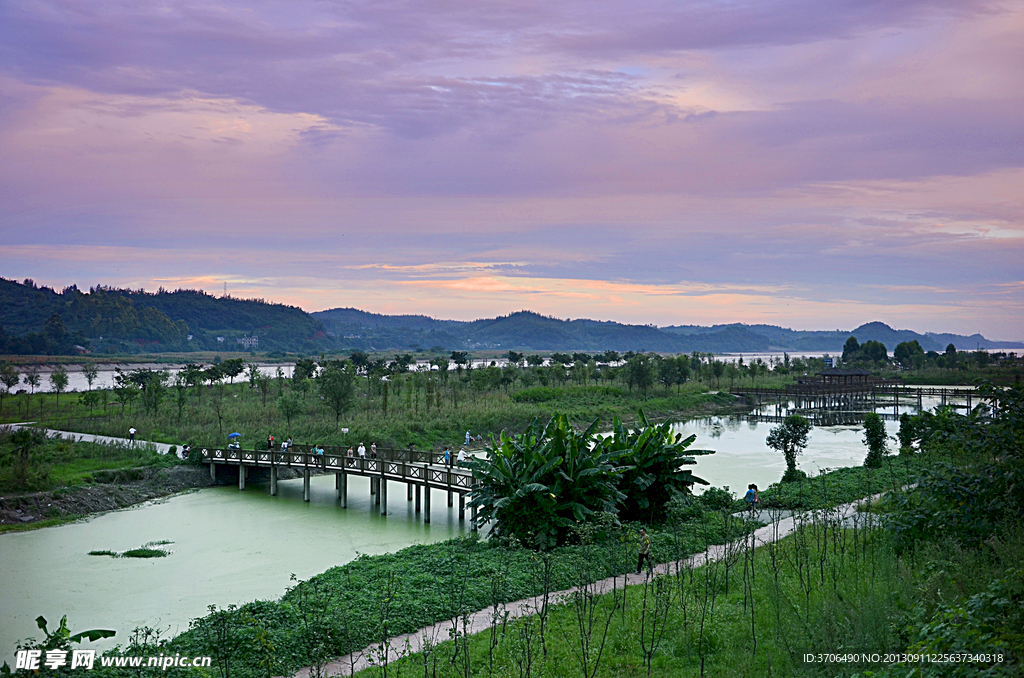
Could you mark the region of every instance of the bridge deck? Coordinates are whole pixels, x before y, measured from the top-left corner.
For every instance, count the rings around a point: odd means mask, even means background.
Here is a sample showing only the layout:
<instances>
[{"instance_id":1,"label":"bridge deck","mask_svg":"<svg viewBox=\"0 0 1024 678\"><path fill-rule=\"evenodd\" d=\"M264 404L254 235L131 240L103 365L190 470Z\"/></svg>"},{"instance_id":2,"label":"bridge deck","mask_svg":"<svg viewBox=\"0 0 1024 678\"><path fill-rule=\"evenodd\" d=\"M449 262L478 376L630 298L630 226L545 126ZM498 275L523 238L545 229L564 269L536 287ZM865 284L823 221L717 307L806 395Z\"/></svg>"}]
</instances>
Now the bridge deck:
<instances>
[{"instance_id":1,"label":"bridge deck","mask_svg":"<svg viewBox=\"0 0 1024 678\"><path fill-rule=\"evenodd\" d=\"M465 497L477 482L469 469L443 464L443 453L387 449L378 450L376 457L350 456L340 448L326 448L321 455L308 446L295 446L286 450L252 450L229 448L201 449L203 461L210 464L211 477L216 477L216 465L239 466L239 489L244 489L248 468L267 468L271 470L270 491L272 495L277 495L277 472L280 467L295 468L303 471L305 501L310 499L309 484L311 471L335 472L337 496L343 507L347 507L347 475L355 475L369 478L371 495L375 494L383 516L387 514L387 481L407 484L407 497L411 502L415 491L416 513L420 512L421 490L425 500L425 522L429 522L431 489L448 492L448 506L452 506L454 493L459 496L459 519L464 519ZM475 508L473 510L472 530L476 530Z\"/></svg>"}]
</instances>

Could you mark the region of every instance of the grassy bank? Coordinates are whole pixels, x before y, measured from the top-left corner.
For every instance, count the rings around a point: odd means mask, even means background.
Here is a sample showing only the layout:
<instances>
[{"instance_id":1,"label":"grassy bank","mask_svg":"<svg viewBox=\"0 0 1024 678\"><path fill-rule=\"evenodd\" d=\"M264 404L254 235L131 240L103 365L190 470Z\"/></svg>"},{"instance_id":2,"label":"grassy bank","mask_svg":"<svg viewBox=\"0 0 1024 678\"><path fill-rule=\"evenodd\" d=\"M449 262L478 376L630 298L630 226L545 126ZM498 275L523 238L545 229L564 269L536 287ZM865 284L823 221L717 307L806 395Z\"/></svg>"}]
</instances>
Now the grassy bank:
<instances>
[{"instance_id":1,"label":"grassy bank","mask_svg":"<svg viewBox=\"0 0 1024 678\"><path fill-rule=\"evenodd\" d=\"M81 394L63 394L58 405L55 394L8 397L0 418L7 423L29 419L49 428L123 437L131 426L137 429L139 439L176 444L223 445L227 432L241 432L244 446L261 445L271 433L280 441L291 436L296 442L347 445L373 441L405 447L412 443L421 448L459 444L467 430L486 436L503 431L521 431L536 417L546 419L554 412L565 412L576 425L587 425L597 418L610 423L614 415L631 422L641 406L652 419L681 418L744 407L728 394L708 393L702 385L689 384L680 389L657 390L645 398L637 391L605 386L562 386L507 392L500 390L449 392L440 399L436 393L409 385L388 399L386 410L378 393L358 393L350 410L337 421L313 389L296 387L290 380L279 380L266 395L244 383L186 390L179 404L177 393L171 388L163 402L153 410L114 403L89 407L82 403ZM288 419L278 405L279 396L293 397L298 410ZM113 395L103 391L104 402Z\"/></svg>"}]
</instances>

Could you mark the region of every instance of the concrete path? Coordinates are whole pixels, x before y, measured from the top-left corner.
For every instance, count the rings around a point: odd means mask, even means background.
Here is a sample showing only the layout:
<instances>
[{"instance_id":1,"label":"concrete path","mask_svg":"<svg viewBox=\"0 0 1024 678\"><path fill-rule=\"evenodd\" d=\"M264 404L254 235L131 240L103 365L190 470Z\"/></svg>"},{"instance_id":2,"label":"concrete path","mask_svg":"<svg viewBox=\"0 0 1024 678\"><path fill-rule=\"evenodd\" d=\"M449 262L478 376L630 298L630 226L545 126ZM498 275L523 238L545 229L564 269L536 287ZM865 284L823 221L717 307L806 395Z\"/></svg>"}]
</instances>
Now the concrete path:
<instances>
[{"instance_id":1,"label":"concrete path","mask_svg":"<svg viewBox=\"0 0 1024 678\"><path fill-rule=\"evenodd\" d=\"M409 652L416 653L421 651L427 642L431 644L448 641L452 623L448 620L389 639L389 662L393 662ZM507 611L509 620L535 614L543 602L541 595L501 605L496 613L492 606L469 615L468 634L475 634L489 629L493 625L500 622ZM737 548L742 548L743 542L739 541L724 545L715 545L682 561L674 561L657 565L653 569L653 574L668 574L681 568L695 568L723 558L728 554L735 554ZM359 651L336 659L325 667L324 676L349 675L372 666L368 660L372 657L378 665L381 654L380 644L373 644ZM762 519L773 522L754 531L754 546L761 546L784 538L796 529L797 519L793 514L772 516L770 510L763 510ZM631 573L598 581L593 586L593 590L599 594L611 592L615 588L643 583L649 574L636 575ZM837 519L848 521L862 504L876 500L883 495L879 494L839 506L832 510ZM549 593L549 606L565 600L578 589L570 589ZM311 670L307 667L295 673L293 678L309 678ZM464 631L460 620L458 632Z\"/></svg>"},{"instance_id":2,"label":"concrete path","mask_svg":"<svg viewBox=\"0 0 1024 678\"><path fill-rule=\"evenodd\" d=\"M159 454L167 454L170 450L170 444L137 440L132 443L126 438L120 438L108 436L69 432L43 428L42 430L49 436L59 435L64 438L73 439L77 442L95 442L109 444L133 444L140 447L145 446L153 446ZM31 428L36 428L31 421L22 423L8 424L12 429ZM182 446L177 446L177 456L181 456L180 451Z\"/></svg>"}]
</instances>

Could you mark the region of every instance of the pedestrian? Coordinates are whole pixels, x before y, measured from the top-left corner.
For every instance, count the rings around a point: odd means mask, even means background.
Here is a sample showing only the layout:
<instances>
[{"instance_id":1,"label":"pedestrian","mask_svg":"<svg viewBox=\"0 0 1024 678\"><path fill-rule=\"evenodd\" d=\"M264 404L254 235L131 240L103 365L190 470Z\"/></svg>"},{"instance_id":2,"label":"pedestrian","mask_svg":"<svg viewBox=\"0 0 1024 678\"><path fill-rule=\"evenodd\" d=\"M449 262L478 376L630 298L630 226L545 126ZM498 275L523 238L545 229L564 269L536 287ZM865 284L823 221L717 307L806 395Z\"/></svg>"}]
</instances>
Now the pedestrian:
<instances>
[{"instance_id":1,"label":"pedestrian","mask_svg":"<svg viewBox=\"0 0 1024 678\"><path fill-rule=\"evenodd\" d=\"M365 460L366 456L366 448L362 442L358 447L358 455L361 460Z\"/></svg>"},{"instance_id":2,"label":"pedestrian","mask_svg":"<svg viewBox=\"0 0 1024 678\"><path fill-rule=\"evenodd\" d=\"M317 443L315 450L315 451L318 456L322 456L324 454L324 450L319 443L318 445Z\"/></svg>"},{"instance_id":3,"label":"pedestrian","mask_svg":"<svg viewBox=\"0 0 1024 678\"><path fill-rule=\"evenodd\" d=\"M268 434L267 449L269 450L273 450L274 437L273 436Z\"/></svg>"},{"instance_id":4,"label":"pedestrian","mask_svg":"<svg viewBox=\"0 0 1024 678\"><path fill-rule=\"evenodd\" d=\"M376 458L377 456L377 449L376 444L374 441L372 444L371 442L370 454L371 458Z\"/></svg>"},{"instance_id":5,"label":"pedestrian","mask_svg":"<svg viewBox=\"0 0 1024 678\"><path fill-rule=\"evenodd\" d=\"M461 465L466 460L467 456L465 449L460 449L457 458L457 465Z\"/></svg>"},{"instance_id":6,"label":"pedestrian","mask_svg":"<svg viewBox=\"0 0 1024 678\"><path fill-rule=\"evenodd\" d=\"M290 435L286 441L288 448L292 447L293 443L292 438Z\"/></svg>"},{"instance_id":7,"label":"pedestrian","mask_svg":"<svg viewBox=\"0 0 1024 678\"><path fill-rule=\"evenodd\" d=\"M747 504L749 514L753 516L759 503L759 492L756 484L750 484L744 498Z\"/></svg>"},{"instance_id":8,"label":"pedestrian","mask_svg":"<svg viewBox=\"0 0 1024 678\"><path fill-rule=\"evenodd\" d=\"M129 430L129 439L130 443L135 441L136 429L132 426Z\"/></svg>"},{"instance_id":9,"label":"pedestrian","mask_svg":"<svg viewBox=\"0 0 1024 678\"><path fill-rule=\"evenodd\" d=\"M465 435L465 439L464 443L465 445L469 445L473 440L473 438L470 431L468 430L467 430Z\"/></svg>"},{"instance_id":10,"label":"pedestrian","mask_svg":"<svg viewBox=\"0 0 1024 678\"><path fill-rule=\"evenodd\" d=\"M354 455L354 451L352 446L350 446L347 450L347 456L349 457L353 457Z\"/></svg>"},{"instance_id":11,"label":"pedestrian","mask_svg":"<svg viewBox=\"0 0 1024 678\"><path fill-rule=\"evenodd\" d=\"M641 572L645 559L649 568L651 567L650 556L650 550L651 544L650 539L643 528L641 528L639 534L639 553L637 571L638 576Z\"/></svg>"},{"instance_id":12,"label":"pedestrian","mask_svg":"<svg viewBox=\"0 0 1024 678\"><path fill-rule=\"evenodd\" d=\"M450 450L447 446L444 450L444 465L449 467L450 463L450 459L451 455Z\"/></svg>"}]
</instances>

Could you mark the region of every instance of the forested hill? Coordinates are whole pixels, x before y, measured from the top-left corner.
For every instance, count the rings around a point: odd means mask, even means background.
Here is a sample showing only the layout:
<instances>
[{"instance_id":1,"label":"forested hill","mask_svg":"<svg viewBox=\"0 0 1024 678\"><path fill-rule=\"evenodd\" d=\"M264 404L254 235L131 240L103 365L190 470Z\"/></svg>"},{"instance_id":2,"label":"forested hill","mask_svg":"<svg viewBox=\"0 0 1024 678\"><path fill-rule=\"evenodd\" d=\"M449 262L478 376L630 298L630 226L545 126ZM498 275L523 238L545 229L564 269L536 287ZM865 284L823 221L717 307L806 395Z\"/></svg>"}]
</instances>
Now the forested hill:
<instances>
[{"instance_id":1,"label":"forested hill","mask_svg":"<svg viewBox=\"0 0 1024 678\"><path fill-rule=\"evenodd\" d=\"M354 309L334 309L311 314L322 321L342 345L367 350L395 347L408 348L418 346L425 348L436 346L461 349L485 349L657 351L679 353L697 351L736 351L751 352L768 350L768 340L739 327L732 327L684 336L669 333L648 325L627 325L615 322L584 319L564 320L524 311L494 318L471 321L436 320L423 315L391 316L368 313Z\"/></svg>"},{"instance_id":2,"label":"forested hill","mask_svg":"<svg viewBox=\"0 0 1024 678\"><path fill-rule=\"evenodd\" d=\"M907 330L897 330L877 321L849 331L799 331L768 325L669 326L635 325L586 319L567 320L525 311L474 321L439 320L423 315L382 315L345 307L310 314L297 307L258 300L214 296L200 290L146 291L97 286L84 293L74 285L59 291L26 280L21 283L0 278L0 353L41 354L66 354L81 350L108 353L213 350L287 351L311 354L338 349L377 351L440 348L445 350L624 351L747 353L770 351L842 352L845 341L852 335L860 342L879 341L892 351L898 343L917 340L924 350L943 351L950 342L959 350L1021 348L1023 343L990 341L980 335L920 334ZM238 343L256 337L257 345Z\"/></svg>"},{"instance_id":3,"label":"forested hill","mask_svg":"<svg viewBox=\"0 0 1024 678\"><path fill-rule=\"evenodd\" d=\"M222 349L231 351L249 349L237 343L238 338L258 336L258 350L285 350L314 352L335 346L323 325L300 308L256 300L245 300L214 296L195 290L145 292L99 286L83 293L74 285L59 292L28 280L21 283L0 278L0 352L29 354L72 353L76 346L99 352L120 353Z\"/></svg>"},{"instance_id":4,"label":"forested hill","mask_svg":"<svg viewBox=\"0 0 1024 678\"><path fill-rule=\"evenodd\" d=\"M847 339L852 335L862 342L870 340L881 341L891 350L900 342L917 340L924 350L942 351L952 342L960 351L978 348L1024 348L1024 343L991 341L979 335L921 334L906 330L896 330L880 322L867 323L853 330L801 331L769 325L757 325L673 326L660 328L650 325L629 325L608 321L558 319L524 311L501 317L471 321L439 320L422 315L381 315L350 308L341 308L313 313L345 347L374 350L439 346L450 349L489 349L658 351L678 353L695 351L744 353L774 351L841 352Z\"/></svg>"}]
</instances>

